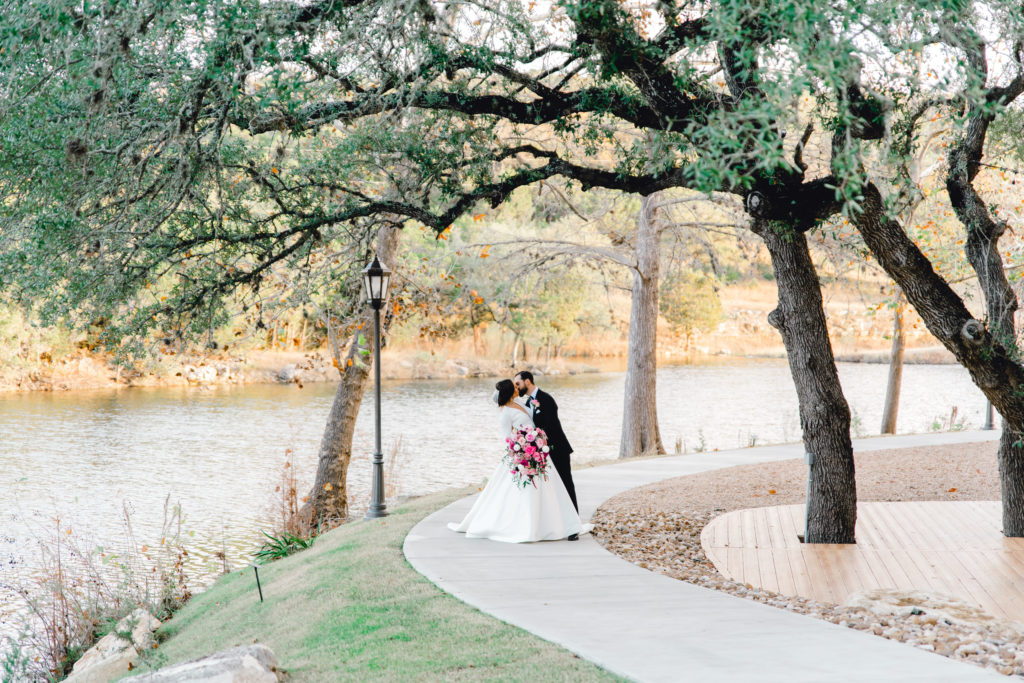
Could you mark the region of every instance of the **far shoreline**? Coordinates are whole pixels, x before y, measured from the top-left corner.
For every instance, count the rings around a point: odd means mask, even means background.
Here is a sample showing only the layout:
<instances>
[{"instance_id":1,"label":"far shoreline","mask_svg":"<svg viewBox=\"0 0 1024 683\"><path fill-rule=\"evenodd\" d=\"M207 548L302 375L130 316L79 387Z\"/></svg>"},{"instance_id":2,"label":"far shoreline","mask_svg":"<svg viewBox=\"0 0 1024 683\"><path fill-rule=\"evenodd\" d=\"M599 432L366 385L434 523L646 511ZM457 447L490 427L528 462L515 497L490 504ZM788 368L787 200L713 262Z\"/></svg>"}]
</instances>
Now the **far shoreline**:
<instances>
[{"instance_id":1,"label":"far shoreline","mask_svg":"<svg viewBox=\"0 0 1024 683\"><path fill-rule=\"evenodd\" d=\"M335 382L338 374L325 350L307 352L257 351L241 356L215 356L180 358L160 358L148 363L148 368L128 371L118 368L107 360L89 353L28 367L0 369L0 394L55 393L147 387L208 387L255 384L297 384ZM459 355L444 351L403 349L383 351L382 380L398 381L504 377L515 368L532 370L539 375L552 376L625 372L627 358L621 355L581 356L521 361L512 367L510 360ZM659 354L658 366L701 365L770 360L785 361L784 349L778 348L759 353L734 354L725 349L714 351L707 349L681 351L670 349ZM908 348L904 356L904 364L944 365L957 364L952 355L942 347ZM835 351L837 363L888 364L889 352L874 350Z\"/></svg>"}]
</instances>

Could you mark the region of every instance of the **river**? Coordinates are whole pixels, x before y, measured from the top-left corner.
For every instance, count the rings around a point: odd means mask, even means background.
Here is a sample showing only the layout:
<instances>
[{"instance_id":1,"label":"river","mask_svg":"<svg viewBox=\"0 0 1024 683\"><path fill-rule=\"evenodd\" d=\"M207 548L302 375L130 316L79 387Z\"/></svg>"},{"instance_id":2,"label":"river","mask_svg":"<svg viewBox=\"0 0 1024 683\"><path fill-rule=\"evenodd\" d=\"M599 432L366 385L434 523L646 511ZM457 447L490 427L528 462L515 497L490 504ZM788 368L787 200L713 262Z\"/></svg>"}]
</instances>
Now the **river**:
<instances>
[{"instance_id":1,"label":"river","mask_svg":"<svg viewBox=\"0 0 1024 683\"><path fill-rule=\"evenodd\" d=\"M16 607L10 589L29 573L38 539L53 531L57 517L88 543L115 546L125 538L121 508L130 510L134 535L141 544L158 542L165 497L182 506L193 583L205 584L223 570L222 551L233 568L248 562L266 522L284 463L290 458L303 493L312 482L318 445L335 387L324 384L189 388L134 389L67 393L0 394L0 621ZM385 454L398 453L386 478L400 495L418 495L481 482L492 470L501 448L491 396L495 379L385 381L382 390L382 431ZM658 408L662 439L670 453L678 443L684 451L727 449L799 440L800 434L796 395L785 361L733 361L660 367L658 374ZM577 464L616 457L623 401L624 373L611 373L538 377L538 384L556 398ZM982 426L985 399L958 365L910 365L905 367L898 431L927 432L957 408L966 428ZM854 436L876 434L879 426L887 372L885 365L840 364L840 378L854 414ZM367 396L357 422L349 481L353 509L366 508L373 437L373 402Z\"/></svg>"}]
</instances>

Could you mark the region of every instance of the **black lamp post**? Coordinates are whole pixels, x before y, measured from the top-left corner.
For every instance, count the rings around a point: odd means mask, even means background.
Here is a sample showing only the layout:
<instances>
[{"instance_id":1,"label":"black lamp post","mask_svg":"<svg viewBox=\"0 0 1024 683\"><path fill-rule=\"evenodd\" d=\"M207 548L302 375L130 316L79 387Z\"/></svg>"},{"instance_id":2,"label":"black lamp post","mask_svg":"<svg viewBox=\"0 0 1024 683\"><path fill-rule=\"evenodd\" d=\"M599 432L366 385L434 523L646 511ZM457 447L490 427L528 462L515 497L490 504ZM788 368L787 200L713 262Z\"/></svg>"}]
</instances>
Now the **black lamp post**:
<instances>
[{"instance_id":1,"label":"black lamp post","mask_svg":"<svg viewBox=\"0 0 1024 683\"><path fill-rule=\"evenodd\" d=\"M381 381L380 358L380 310L386 300L391 272L381 264L375 254L373 261L363 271L363 278L367 299L374 311L374 356L375 392L375 449L372 462L373 472L371 502L364 519L380 518L388 515L384 501L383 460L381 445Z\"/></svg>"}]
</instances>

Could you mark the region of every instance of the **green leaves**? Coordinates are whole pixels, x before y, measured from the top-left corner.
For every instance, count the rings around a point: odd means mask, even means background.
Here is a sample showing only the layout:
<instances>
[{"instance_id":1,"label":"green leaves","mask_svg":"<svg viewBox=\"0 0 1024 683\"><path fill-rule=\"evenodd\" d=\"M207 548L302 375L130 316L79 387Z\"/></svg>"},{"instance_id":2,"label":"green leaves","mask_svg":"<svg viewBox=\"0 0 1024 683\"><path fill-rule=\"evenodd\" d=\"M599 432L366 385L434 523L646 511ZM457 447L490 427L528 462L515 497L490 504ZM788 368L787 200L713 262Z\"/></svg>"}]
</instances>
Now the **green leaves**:
<instances>
[{"instance_id":1,"label":"green leaves","mask_svg":"<svg viewBox=\"0 0 1024 683\"><path fill-rule=\"evenodd\" d=\"M282 532L278 537L262 531L267 540L262 545L253 555L258 563L263 564L286 557L300 551L312 547L315 538L305 539L287 532Z\"/></svg>"}]
</instances>

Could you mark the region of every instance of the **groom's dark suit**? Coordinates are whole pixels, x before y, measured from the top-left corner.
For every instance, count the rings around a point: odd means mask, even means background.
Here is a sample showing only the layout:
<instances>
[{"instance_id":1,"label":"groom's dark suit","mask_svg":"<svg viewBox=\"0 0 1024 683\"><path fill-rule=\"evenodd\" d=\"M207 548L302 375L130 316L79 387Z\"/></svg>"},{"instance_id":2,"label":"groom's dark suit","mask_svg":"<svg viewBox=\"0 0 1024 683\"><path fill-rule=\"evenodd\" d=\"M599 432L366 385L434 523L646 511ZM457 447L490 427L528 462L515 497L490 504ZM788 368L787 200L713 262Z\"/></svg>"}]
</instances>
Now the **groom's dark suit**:
<instances>
[{"instance_id":1,"label":"groom's dark suit","mask_svg":"<svg viewBox=\"0 0 1024 683\"><path fill-rule=\"evenodd\" d=\"M570 455L573 451L560 423L557 404L551 396L538 388L535 398L537 403L533 413L534 424L546 433L550 450L549 457L563 483L574 506L578 510L570 463Z\"/></svg>"}]
</instances>

